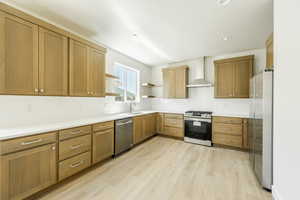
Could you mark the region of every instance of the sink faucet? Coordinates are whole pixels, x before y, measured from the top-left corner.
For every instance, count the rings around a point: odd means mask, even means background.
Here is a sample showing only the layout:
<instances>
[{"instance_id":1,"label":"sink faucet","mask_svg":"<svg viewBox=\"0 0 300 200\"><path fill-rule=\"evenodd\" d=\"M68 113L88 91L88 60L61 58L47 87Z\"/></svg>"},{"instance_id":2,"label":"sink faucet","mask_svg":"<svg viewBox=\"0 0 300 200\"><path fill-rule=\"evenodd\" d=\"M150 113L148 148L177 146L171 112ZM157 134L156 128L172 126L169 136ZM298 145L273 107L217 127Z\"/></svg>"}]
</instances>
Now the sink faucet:
<instances>
[{"instance_id":1,"label":"sink faucet","mask_svg":"<svg viewBox=\"0 0 300 200\"><path fill-rule=\"evenodd\" d=\"M130 113L134 112L133 111L133 109L136 104L136 103L132 101L129 103L130 107Z\"/></svg>"}]
</instances>

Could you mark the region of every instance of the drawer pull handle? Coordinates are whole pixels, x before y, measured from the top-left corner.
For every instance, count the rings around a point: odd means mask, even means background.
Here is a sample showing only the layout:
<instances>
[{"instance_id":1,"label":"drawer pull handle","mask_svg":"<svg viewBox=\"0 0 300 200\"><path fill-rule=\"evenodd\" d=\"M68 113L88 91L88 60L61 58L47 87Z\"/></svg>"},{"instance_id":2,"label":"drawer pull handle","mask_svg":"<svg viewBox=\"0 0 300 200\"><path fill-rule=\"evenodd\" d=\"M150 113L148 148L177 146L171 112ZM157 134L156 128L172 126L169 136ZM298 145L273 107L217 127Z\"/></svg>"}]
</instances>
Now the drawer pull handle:
<instances>
[{"instance_id":1,"label":"drawer pull handle","mask_svg":"<svg viewBox=\"0 0 300 200\"><path fill-rule=\"evenodd\" d=\"M35 140L27 142L22 142L21 145L23 145L23 146L32 144L37 143L42 141L42 139L38 139L36 140Z\"/></svg>"},{"instance_id":2,"label":"drawer pull handle","mask_svg":"<svg viewBox=\"0 0 300 200\"><path fill-rule=\"evenodd\" d=\"M70 148L74 150L75 149L77 149L81 147L83 145L81 144L77 145L74 145L70 147Z\"/></svg>"},{"instance_id":3,"label":"drawer pull handle","mask_svg":"<svg viewBox=\"0 0 300 200\"><path fill-rule=\"evenodd\" d=\"M110 133L113 131L111 130L105 130L107 131L96 132L95 135L100 135Z\"/></svg>"},{"instance_id":4,"label":"drawer pull handle","mask_svg":"<svg viewBox=\"0 0 300 200\"><path fill-rule=\"evenodd\" d=\"M71 168L79 167L82 163L83 165L83 161L80 161L78 162L70 165Z\"/></svg>"},{"instance_id":5,"label":"drawer pull handle","mask_svg":"<svg viewBox=\"0 0 300 200\"><path fill-rule=\"evenodd\" d=\"M72 131L71 134L79 134L83 132L80 130L76 130L78 131Z\"/></svg>"}]
</instances>

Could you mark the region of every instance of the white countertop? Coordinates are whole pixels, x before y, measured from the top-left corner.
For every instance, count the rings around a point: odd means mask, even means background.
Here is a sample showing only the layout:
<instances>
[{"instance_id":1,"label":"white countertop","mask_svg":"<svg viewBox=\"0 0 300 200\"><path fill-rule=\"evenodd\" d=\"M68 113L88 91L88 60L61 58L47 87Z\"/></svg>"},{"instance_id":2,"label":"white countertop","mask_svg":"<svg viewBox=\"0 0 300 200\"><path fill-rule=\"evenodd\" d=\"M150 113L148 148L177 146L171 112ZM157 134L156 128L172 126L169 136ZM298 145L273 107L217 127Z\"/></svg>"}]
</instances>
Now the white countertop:
<instances>
[{"instance_id":1,"label":"white countertop","mask_svg":"<svg viewBox=\"0 0 300 200\"><path fill-rule=\"evenodd\" d=\"M249 115L245 114L241 114L227 113L213 113L213 116L217 116L228 117L232 117L245 118L249 118Z\"/></svg>"},{"instance_id":2,"label":"white countertop","mask_svg":"<svg viewBox=\"0 0 300 200\"><path fill-rule=\"evenodd\" d=\"M0 140L5 140L20 137L33 135L43 133L60 130L70 128L87 125L103 122L121 119L143 115L148 114L155 113L158 111L141 111L138 113L129 113L119 114L105 115L99 116L89 117L82 119L71 120L65 121L53 122L49 123L43 122L39 124L29 125L25 125L13 127L10 127L0 128Z\"/></svg>"},{"instance_id":3,"label":"white countertop","mask_svg":"<svg viewBox=\"0 0 300 200\"><path fill-rule=\"evenodd\" d=\"M28 124L11 127L7 127L1 128L0 126L0 141L14 138L33 135L43 133L60 130L87 125L98 123L115 120L138 116L148 114L159 112L163 113L182 114L185 112L175 111L151 110L153 111L135 111L139 113L133 113L113 114L109 115L93 116L80 119L69 120L63 121L46 122L42 122L38 124ZM245 115L225 113L213 113L213 116L237 117L245 118L249 118L249 115Z\"/></svg>"}]
</instances>

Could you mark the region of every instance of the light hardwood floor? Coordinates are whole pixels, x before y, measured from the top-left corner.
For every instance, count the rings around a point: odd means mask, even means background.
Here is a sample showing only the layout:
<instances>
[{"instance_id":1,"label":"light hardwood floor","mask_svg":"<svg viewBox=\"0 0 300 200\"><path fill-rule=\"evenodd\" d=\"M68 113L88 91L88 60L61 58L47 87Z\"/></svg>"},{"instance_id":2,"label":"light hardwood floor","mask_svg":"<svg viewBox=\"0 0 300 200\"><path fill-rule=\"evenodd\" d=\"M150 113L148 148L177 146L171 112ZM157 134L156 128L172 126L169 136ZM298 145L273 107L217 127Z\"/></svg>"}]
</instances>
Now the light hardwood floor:
<instances>
[{"instance_id":1,"label":"light hardwood floor","mask_svg":"<svg viewBox=\"0 0 300 200\"><path fill-rule=\"evenodd\" d=\"M182 141L160 137L156 137L124 154L116 159L112 160L74 180L48 193L39 199L46 200L55 200L59 199L68 200L166 200L271 200L271 194L261 189L249 165L248 157L247 153L231 150L205 147L186 143Z\"/></svg>"}]
</instances>

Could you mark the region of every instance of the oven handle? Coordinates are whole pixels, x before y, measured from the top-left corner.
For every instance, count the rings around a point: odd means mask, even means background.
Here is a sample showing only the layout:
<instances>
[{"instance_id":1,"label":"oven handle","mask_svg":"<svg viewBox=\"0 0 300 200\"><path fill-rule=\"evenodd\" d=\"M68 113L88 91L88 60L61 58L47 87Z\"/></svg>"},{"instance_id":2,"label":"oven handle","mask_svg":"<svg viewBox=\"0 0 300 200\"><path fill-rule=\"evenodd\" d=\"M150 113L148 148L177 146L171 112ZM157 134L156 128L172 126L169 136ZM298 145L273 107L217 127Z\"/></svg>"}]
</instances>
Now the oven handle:
<instances>
[{"instance_id":1,"label":"oven handle","mask_svg":"<svg viewBox=\"0 0 300 200\"><path fill-rule=\"evenodd\" d=\"M184 118L185 121L193 121L206 122L211 123L211 119L205 119L191 118Z\"/></svg>"}]
</instances>

